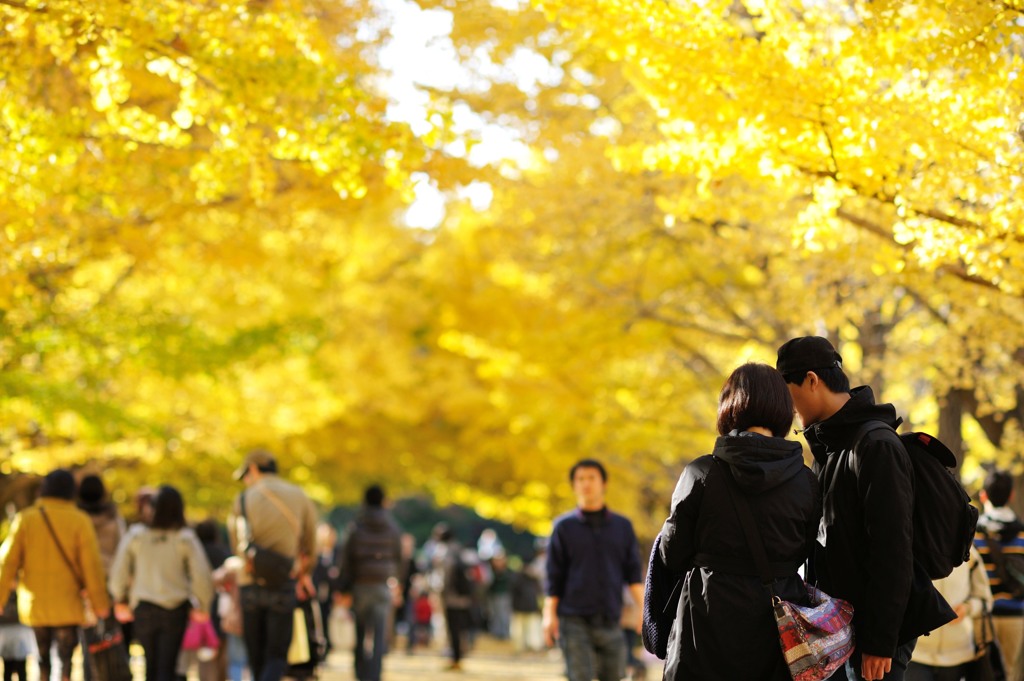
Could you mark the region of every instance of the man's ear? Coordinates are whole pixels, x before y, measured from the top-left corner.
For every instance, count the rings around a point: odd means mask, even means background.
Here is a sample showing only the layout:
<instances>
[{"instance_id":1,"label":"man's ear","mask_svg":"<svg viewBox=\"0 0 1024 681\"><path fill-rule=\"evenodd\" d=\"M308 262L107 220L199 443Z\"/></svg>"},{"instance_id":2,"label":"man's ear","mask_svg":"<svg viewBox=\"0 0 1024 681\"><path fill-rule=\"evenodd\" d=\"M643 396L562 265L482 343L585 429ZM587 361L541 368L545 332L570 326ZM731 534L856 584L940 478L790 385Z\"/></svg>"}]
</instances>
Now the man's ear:
<instances>
[{"instance_id":1,"label":"man's ear","mask_svg":"<svg viewBox=\"0 0 1024 681\"><path fill-rule=\"evenodd\" d=\"M808 371L805 379L805 383L811 390L815 390L819 387L821 383L821 379L816 373L812 371Z\"/></svg>"}]
</instances>

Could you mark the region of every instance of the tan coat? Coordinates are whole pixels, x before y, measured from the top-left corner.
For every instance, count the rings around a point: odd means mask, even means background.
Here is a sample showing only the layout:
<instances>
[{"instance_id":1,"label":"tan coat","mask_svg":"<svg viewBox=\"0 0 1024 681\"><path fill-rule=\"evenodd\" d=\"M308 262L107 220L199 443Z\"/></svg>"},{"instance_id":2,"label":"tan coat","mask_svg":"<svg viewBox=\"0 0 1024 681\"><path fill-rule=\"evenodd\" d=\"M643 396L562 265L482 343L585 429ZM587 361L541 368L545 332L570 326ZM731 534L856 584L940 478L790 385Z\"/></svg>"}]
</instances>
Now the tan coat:
<instances>
[{"instance_id":1,"label":"tan coat","mask_svg":"<svg viewBox=\"0 0 1024 681\"><path fill-rule=\"evenodd\" d=\"M110 567L121 540L126 531L125 522L114 505L110 503L95 511L81 509L90 517L96 533L104 570L109 578Z\"/></svg>"},{"instance_id":2,"label":"tan coat","mask_svg":"<svg viewBox=\"0 0 1024 681\"><path fill-rule=\"evenodd\" d=\"M244 491L246 517L251 526L253 542L265 548L296 558L295 574L308 572L309 558L315 555L315 533L317 518L317 508L300 487L284 480L275 474L266 473ZM236 498L228 524L229 540L237 555L244 558L247 537L246 524L242 521L240 499ZM246 572L240 576L240 585L252 584L252 577Z\"/></svg>"},{"instance_id":3,"label":"tan coat","mask_svg":"<svg viewBox=\"0 0 1024 681\"><path fill-rule=\"evenodd\" d=\"M93 607L101 613L110 608L97 538L91 520L70 501L53 498L41 498L36 504L20 512L12 523L10 532L0 548L0 602L5 602L14 583L18 579L18 610L22 622L30 626L62 626L83 624L85 616L78 580L82 578ZM65 553L77 571L77 578L63 559L39 509L44 508Z\"/></svg>"},{"instance_id":4,"label":"tan coat","mask_svg":"<svg viewBox=\"0 0 1024 681\"><path fill-rule=\"evenodd\" d=\"M993 599L987 574L977 550L972 545L969 560L959 566L946 578L934 581L936 588L952 607L962 604L967 606L966 615L933 631L927 636L920 637L913 652L912 660L920 664L939 667L952 667L971 661L976 656L974 620L982 616L983 611L991 610Z\"/></svg>"}]
</instances>

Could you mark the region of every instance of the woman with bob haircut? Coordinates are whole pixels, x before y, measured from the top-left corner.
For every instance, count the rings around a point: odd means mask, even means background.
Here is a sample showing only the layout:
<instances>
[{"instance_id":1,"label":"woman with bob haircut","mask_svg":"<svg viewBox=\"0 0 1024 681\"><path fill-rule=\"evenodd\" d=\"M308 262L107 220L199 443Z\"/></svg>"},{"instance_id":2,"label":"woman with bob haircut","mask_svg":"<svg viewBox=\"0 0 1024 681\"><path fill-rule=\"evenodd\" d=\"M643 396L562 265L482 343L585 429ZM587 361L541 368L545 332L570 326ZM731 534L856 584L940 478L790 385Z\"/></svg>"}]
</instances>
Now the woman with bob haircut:
<instances>
[{"instance_id":1,"label":"woman with bob haircut","mask_svg":"<svg viewBox=\"0 0 1024 681\"><path fill-rule=\"evenodd\" d=\"M762 538L773 571L775 595L792 602L808 604L805 585L797 570L807 558L817 531L820 507L817 479L804 463L801 444L783 439L792 426L793 403L782 375L766 364L747 363L735 369L719 395L717 429L719 434L712 454L699 457L685 467L675 489L656 558L670 571L684 577L679 605L669 638L664 680L691 679L733 681L788 681L791 677L782 653L769 593L763 585L728 486L734 482L735 492L746 497Z\"/></svg>"},{"instance_id":2,"label":"woman with bob haircut","mask_svg":"<svg viewBox=\"0 0 1024 681\"><path fill-rule=\"evenodd\" d=\"M174 681L182 639L190 618L199 621L208 618L214 591L210 566L196 534L186 526L183 498L176 488L164 484L158 490L153 501L153 516L149 525L134 525L121 541L111 569L110 588L114 596L116 613L121 620L134 618L134 634L144 650L145 657L146 681Z\"/></svg>"}]
</instances>

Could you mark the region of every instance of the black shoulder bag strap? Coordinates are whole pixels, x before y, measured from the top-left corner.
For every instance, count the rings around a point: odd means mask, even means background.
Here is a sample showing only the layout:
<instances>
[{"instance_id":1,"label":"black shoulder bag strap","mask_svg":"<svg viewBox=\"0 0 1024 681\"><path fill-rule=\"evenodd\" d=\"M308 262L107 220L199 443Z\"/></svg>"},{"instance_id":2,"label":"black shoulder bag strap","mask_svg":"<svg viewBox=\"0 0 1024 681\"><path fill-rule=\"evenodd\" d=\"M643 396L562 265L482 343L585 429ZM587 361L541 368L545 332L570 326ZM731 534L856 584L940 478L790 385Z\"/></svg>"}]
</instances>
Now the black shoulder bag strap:
<instances>
[{"instance_id":1,"label":"black shoulder bag strap","mask_svg":"<svg viewBox=\"0 0 1024 681\"><path fill-rule=\"evenodd\" d=\"M271 502L294 528L297 536L301 536L301 526L299 522L288 510L286 506L269 490L263 489L263 496ZM240 496L240 511L246 527L247 543L251 544L253 540L252 526L247 517L245 510L245 491Z\"/></svg>"},{"instance_id":2,"label":"black shoulder bag strap","mask_svg":"<svg viewBox=\"0 0 1024 681\"><path fill-rule=\"evenodd\" d=\"M771 596L774 603L777 597L774 593L772 573L765 548L760 534L746 498L736 490L736 484L728 467L716 457L714 459L722 471L726 482L726 487L735 509L743 531L745 535L763 584Z\"/></svg>"},{"instance_id":3,"label":"black shoulder bag strap","mask_svg":"<svg viewBox=\"0 0 1024 681\"><path fill-rule=\"evenodd\" d=\"M69 558L59 540L51 522L43 507L39 506L39 511L64 561L74 576L79 588L84 590L85 586L84 581Z\"/></svg>"},{"instance_id":4,"label":"black shoulder bag strap","mask_svg":"<svg viewBox=\"0 0 1024 681\"><path fill-rule=\"evenodd\" d=\"M246 546L253 544L253 537L252 528L246 514L245 505L245 492L242 492L239 498L240 504L240 513L245 525L245 534L246 532L245 542Z\"/></svg>"}]
</instances>

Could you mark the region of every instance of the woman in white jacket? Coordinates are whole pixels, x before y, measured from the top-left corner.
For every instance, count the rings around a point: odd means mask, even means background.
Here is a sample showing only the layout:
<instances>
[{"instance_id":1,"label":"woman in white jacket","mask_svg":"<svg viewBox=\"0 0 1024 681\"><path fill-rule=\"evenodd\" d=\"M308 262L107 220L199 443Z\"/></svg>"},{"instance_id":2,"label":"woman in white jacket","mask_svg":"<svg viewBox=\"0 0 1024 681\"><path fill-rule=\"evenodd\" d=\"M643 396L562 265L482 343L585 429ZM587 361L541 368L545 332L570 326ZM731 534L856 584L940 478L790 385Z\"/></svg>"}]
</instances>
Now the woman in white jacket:
<instances>
[{"instance_id":1,"label":"woman in white jacket","mask_svg":"<svg viewBox=\"0 0 1024 681\"><path fill-rule=\"evenodd\" d=\"M985 567L976 549L972 547L969 560L959 566L946 578L934 581L936 588L954 609L959 618L919 638L905 677L907 681L959 681L967 675L969 665L977 656L974 621L980 619L985 611L990 611L993 599Z\"/></svg>"},{"instance_id":2,"label":"woman in white jacket","mask_svg":"<svg viewBox=\"0 0 1024 681\"><path fill-rule=\"evenodd\" d=\"M149 526L137 525L121 540L111 568L110 588L115 600L115 612L122 621L134 617L135 636L145 652L146 681L175 681L177 661L183 636L190 619L200 621L208 618L214 591L210 567L200 543L193 530L186 526L183 499L176 488L163 484L154 498L154 514Z\"/></svg>"}]
</instances>

